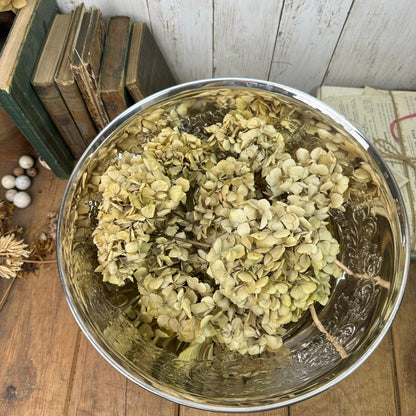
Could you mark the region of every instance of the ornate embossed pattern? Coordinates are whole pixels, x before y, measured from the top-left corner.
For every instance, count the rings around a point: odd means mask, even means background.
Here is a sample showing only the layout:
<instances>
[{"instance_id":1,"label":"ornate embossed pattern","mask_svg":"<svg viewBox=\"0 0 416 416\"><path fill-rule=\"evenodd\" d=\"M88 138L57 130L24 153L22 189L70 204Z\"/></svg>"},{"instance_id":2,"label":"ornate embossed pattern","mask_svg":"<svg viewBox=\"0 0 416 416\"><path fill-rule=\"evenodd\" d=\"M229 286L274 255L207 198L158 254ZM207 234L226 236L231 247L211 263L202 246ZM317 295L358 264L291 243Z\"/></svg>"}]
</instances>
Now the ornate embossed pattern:
<instances>
[{"instance_id":1,"label":"ornate embossed pattern","mask_svg":"<svg viewBox=\"0 0 416 416\"><path fill-rule=\"evenodd\" d=\"M332 298L327 306L321 311L320 318L323 324L330 334L336 338L350 353L362 337L357 335L359 331L365 332L366 326L369 322L373 313L379 291L372 280L365 280L347 276L340 280L334 289ZM377 235L377 218L369 214L368 210L359 207L355 207L350 204L344 213L338 210L332 210L331 214L335 226L338 231L338 238L340 242L343 263L355 273L367 273L371 276L379 275L381 269L382 257L378 252ZM293 365L306 374L310 374L311 368L320 369L327 371L329 362L335 365L341 359L333 346L323 334L319 334L295 351L292 350Z\"/></svg>"},{"instance_id":2,"label":"ornate embossed pattern","mask_svg":"<svg viewBox=\"0 0 416 416\"><path fill-rule=\"evenodd\" d=\"M341 246L341 252L343 255L342 261L355 273L367 273L371 276L379 275L381 268L382 258L378 252L378 245L376 241L377 231L377 225L376 218L369 213L367 209L355 207L350 204L347 207L345 212L338 210L332 210L331 215L339 231L339 239Z\"/></svg>"}]
</instances>

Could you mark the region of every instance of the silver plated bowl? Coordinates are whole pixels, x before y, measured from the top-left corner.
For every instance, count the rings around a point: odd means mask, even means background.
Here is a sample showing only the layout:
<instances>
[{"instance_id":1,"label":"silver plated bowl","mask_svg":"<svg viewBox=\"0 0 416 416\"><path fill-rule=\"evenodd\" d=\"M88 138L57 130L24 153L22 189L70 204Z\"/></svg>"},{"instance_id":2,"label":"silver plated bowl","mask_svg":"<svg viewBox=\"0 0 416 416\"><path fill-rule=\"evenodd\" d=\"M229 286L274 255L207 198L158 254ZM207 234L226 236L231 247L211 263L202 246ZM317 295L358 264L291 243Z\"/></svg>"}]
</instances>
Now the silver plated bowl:
<instances>
[{"instance_id":1,"label":"silver plated bowl","mask_svg":"<svg viewBox=\"0 0 416 416\"><path fill-rule=\"evenodd\" d=\"M334 385L355 370L376 348L390 327L399 307L405 288L409 264L409 233L405 210L399 189L388 167L378 152L349 121L320 101L302 92L275 83L249 79L226 78L197 81L175 86L146 98L129 108L102 130L82 156L69 179L60 210L57 237L57 255L59 272L64 292L72 313L84 333L100 354L121 373L141 387L172 401L206 410L237 412L265 410L289 405L308 398ZM92 231L96 225L95 214L100 202L100 195L89 183L94 170L123 142L122 132L133 118L204 93L207 100L223 89L234 91L245 91L272 96L307 113L344 135L367 159L379 184L384 206L384 215L370 215L367 210L352 208L336 219L337 235L341 248L340 259L348 268L372 275L378 275L389 282L389 289L376 285L373 280L353 278L345 275L334 281L328 305L318 310L319 318L328 332L336 338L348 353L348 357L342 359L334 347L316 327L307 312L297 324L290 327L284 339L284 348L281 353L244 357L232 353L209 359L202 358L188 362L179 361L175 353L146 342L138 333L124 306L131 301L128 290L103 283L100 274L93 272L97 264L96 251L91 238Z\"/></svg>"}]
</instances>

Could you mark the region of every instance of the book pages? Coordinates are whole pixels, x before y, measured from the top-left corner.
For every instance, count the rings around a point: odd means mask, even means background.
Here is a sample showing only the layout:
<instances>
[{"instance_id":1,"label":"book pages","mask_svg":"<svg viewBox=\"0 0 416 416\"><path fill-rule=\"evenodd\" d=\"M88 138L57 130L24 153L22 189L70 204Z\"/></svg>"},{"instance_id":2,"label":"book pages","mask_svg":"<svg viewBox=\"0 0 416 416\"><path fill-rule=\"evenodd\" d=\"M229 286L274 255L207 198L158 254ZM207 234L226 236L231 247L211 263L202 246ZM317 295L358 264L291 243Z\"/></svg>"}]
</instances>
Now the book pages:
<instances>
[{"instance_id":1,"label":"book pages","mask_svg":"<svg viewBox=\"0 0 416 416\"><path fill-rule=\"evenodd\" d=\"M402 91L391 91L375 89L370 87L361 88L354 88L323 86L318 91L316 96L350 120L381 153L392 171L401 191L407 211L410 227L412 256L416 256L416 220L415 216L416 200L416 92Z\"/></svg>"}]
</instances>

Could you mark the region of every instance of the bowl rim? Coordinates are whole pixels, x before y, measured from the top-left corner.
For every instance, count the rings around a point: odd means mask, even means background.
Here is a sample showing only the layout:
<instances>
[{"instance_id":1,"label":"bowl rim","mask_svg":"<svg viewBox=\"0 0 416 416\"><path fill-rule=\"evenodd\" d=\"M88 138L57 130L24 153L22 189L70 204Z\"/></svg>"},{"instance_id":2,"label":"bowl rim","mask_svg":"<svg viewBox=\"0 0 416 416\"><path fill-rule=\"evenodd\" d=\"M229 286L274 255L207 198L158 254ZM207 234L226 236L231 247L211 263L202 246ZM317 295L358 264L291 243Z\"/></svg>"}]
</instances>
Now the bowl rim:
<instances>
[{"instance_id":1,"label":"bowl rim","mask_svg":"<svg viewBox=\"0 0 416 416\"><path fill-rule=\"evenodd\" d=\"M307 399L321 393L344 379L359 367L375 350L388 331L399 309L404 293L407 281L410 261L410 234L405 205L398 185L391 170L379 152L351 122L327 104L305 92L274 82L252 78L230 77L210 78L182 83L168 88L153 94L137 102L127 109L108 124L92 141L76 164L67 183L59 210L57 228L56 250L58 271L65 298L72 313L77 323L86 337L105 360L127 378L141 387L161 397L181 405L208 411L236 413L264 411L291 405ZM73 298L70 292L62 261L61 242L65 204L81 174L80 169L108 137L131 116L177 94L201 88L217 88L237 87L247 87L278 94L285 97L299 101L331 119L351 135L370 155L380 170L387 184L392 198L401 209L396 213L401 237L401 244L404 248L403 271L402 282L396 297L396 302L377 337L370 343L366 351L360 356L347 368L315 389L291 398L276 403L246 407L225 406L205 404L181 398L162 391L136 378L117 362L109 352L103 350L102 346L93 336L79 314Z\"/></svg>"}]
</instances>

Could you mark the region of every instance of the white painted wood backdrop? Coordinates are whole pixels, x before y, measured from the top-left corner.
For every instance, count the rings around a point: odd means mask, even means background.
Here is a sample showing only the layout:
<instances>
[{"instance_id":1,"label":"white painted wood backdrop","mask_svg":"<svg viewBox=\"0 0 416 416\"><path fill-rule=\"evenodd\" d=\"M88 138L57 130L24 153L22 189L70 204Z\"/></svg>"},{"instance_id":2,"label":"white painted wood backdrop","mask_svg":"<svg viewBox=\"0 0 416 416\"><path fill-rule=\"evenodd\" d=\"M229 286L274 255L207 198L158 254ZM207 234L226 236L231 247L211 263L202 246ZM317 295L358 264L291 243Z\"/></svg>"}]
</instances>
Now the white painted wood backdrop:
<instances>
[{"instance_id":1,"label":"white painted wood backdrop","mask_svg":"<svg viewBox=\"0 0 416 416\"><path fill-rule=\"evenodd\" d=\"M178 82L215 77L232 76L249 77L274 81L312 93L319 85L332 85L360 87L365 85L391 89L416 89L416 4L414 0L121 0L84 0L86 6L100 8L105 17L113 15L129 15L135 21L143 21L147 23ZM67 13L74 9L82 0L57 0L61 12Z\"/></svg>"}]
</instances>

